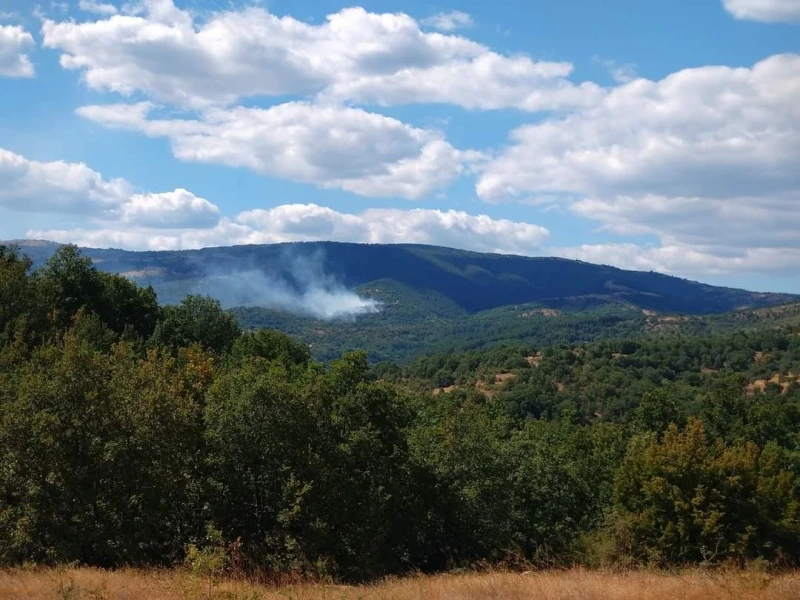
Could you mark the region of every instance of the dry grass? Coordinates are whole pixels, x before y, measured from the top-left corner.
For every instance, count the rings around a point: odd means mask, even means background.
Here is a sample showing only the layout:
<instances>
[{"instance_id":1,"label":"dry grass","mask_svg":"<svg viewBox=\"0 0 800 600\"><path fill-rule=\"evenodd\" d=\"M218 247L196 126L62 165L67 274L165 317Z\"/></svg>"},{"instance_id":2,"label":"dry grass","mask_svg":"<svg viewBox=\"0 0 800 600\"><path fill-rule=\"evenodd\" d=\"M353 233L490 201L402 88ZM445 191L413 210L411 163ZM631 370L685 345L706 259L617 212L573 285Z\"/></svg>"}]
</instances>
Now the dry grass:
<instances>
[{"instance_id":1,"label":"dry grass","mask_svg":"<svg viewBox=\"0 0 800 600\"><path fill-rule=\"evenodd\" d=\"M388 580L369 586L344 586L313 584L277 587L263 586L239 580L228 580L212 585L207 580L199 580L182 571L148 571L124 570L111 572L95 569L21 569L0 571L0 598L11 600L64 599L77 600L128 599L169 600L186 599L281 600L393 600L423 598L433 600L516 599L559 600L565 599L602 600L678 599L689 600L722 599L787 600L800 598L800 573L775 575L753 572L688 572L677 574L646 572L617 573L581 570L540 572L523 574L509 573L483 573L410 577Z\"/></svg>"}]
</instances>

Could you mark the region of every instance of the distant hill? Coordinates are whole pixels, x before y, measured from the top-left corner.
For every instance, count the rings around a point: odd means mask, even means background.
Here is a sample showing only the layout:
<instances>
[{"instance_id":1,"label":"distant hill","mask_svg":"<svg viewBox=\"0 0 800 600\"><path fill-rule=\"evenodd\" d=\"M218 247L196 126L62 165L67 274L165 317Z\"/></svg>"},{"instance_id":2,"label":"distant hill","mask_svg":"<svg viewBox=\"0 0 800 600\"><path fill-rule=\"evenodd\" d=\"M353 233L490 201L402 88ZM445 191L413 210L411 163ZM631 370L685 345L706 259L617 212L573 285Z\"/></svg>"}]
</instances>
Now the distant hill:
<instances>
[{"instance_id":1,"label":"distant hill","mask_svg":"<svg viewBox=\"0 0 800 600\"><path fill-rule=\"evenodd\" d=\"M137 252L112 249L83 249L102 270L121 273L165 291L164 301L175 302L183 292L175 282L182 282L188 290L203 287L202 281L210 276L223 277L230 273L257 270L293 279L291 257L310 257L319 262L320 271L350 289L376 282L395 282L419 293L433 293L447 299L468 313L514 304L543 301L558 307L567 298L590 297L621 300L645 309L696 314L717 313L742 308L753 308L785 303L800 298L789 294L757 293L739 289L713 286L652 272L631 271L572 260L478 253L431 246L311 242L301 243L223 247L181 251ZM48 242L16 241L35 262L45 261L58 245ZM224 297L225 290L215 290Z\"/></svg>"},{"instance_id":2,"label":"distant hill","mask_svg":"<svg viewBox=\"0 0 800 600\"><path fill-rule=\"evenodd\" d=\"M366 348L377 358L399 359L425 349L473 347L506 340L572 342L651 331L654 314L704 315L774 306L800 300L800 296L757 292L714 286L656 273L625 270L559 258L538 258L479 253L422 245L374 245L325 242L313 242L209 248L183 251L137 252L109 249L82 249L100 269L123 274L144 285L153 285L162 303L177 303L189 293L211 294L236 313L243 325L278 328L306 340L321 359L350 348ZM14 242L40 266L59 246L53 243L27 240ZM358 319L328 319L322 317L357 315ZM380 312L369 310L380 305Z\"/></svg>"}]
</instances>

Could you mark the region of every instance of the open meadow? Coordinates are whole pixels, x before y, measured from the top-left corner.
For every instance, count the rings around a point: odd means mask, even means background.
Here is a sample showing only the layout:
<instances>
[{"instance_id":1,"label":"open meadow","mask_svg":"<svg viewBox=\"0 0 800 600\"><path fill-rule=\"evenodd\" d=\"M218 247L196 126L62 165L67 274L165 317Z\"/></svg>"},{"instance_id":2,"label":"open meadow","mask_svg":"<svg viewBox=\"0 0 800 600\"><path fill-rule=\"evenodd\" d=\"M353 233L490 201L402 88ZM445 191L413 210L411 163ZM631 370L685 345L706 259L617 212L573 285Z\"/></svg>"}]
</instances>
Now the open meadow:
<instances>
[{"instance_id":1,"label":"open meadow","mask_svg":"<svg viewBox=\"0 0 800 600\"><path fill-rule=\"evenodd\" d=\"M785 600L800 598L800 572L773 575L756 572L721 571L689 571L678 574L643 571L620 573L576 569L572 570L519 573L498 572L417 576L385 580L372 585L352 586L313 584L269 586L232 578L215 582L193 577L186 571L145 571L127 570L107 571L89 568L63 569L36 569L0 570L0 598L8 600L40 600L59 599L82 600L159 600L198 599L263 600L281 599L302 600L382 600L422 598L430 600L460 600L511 599L564 600L568 599L599 600L681 599L686 600L724 599Z\"/></svg>"}]
</instances>

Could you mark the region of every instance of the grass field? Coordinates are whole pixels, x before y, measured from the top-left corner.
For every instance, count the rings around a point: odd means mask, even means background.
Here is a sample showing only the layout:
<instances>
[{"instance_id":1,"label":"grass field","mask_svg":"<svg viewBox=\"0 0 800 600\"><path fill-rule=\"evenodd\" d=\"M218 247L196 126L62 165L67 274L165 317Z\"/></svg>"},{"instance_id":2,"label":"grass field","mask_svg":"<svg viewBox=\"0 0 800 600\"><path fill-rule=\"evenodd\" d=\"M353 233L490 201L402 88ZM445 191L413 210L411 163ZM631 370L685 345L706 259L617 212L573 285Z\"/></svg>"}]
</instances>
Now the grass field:
<instances>
[{"instance_id":1,"label":"grass field","mask_svg":"<svg viewBox=\"0 0 800 600\"><path fill-rule=\"evenodd\" d=\"M0 598L7 600L65 599L78 600L127 599L170 600L176 599L285 600L328 600L417 599L445 600L522 599L553 600L569 599L600 600L681 599L685 600L718 599L791 600L800 598L800 573L769 575L764 573L727 571L717 572L690 571L679 574L665 574L645 571L624 573L579 570L524 573L483 573L411 577L386 580L369 586L347 586L310 584L273 587L232 579L215 583L194 578L184 571L139 571L133 570L109 571L81 568L77 569L21 569L0 571Z\"/></svg>"}]
</instances>

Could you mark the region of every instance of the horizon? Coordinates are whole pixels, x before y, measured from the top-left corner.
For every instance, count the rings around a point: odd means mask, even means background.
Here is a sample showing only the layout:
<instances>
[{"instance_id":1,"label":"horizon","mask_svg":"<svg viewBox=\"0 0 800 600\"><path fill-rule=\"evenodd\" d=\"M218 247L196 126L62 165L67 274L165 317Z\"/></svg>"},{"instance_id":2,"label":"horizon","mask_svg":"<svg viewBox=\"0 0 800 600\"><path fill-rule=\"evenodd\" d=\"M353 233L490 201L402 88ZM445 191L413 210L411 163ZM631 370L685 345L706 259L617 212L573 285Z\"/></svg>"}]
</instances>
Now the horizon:
<instances>
[{"instance_id":1,"label":"horizon","mask_svg":"<svg viewBox=\"0 0 800 600\"><path fill-rule=\"evenodd\" d=\"M563 258L755 291L800 292L800 0L710 0L674 4L615 0L602 6L591 0L549 0L533 5L370 0L356 3L315 0L299 5L279 0L72 0L32 6L27 0L2 0L0 10L0 240L45 238L86 247L147 251L301 242L415 244L518 256Z\"/></svg>"},{"instance_id":2,"label":"horizon","mask_svg":"<svg viewBox=\"0 0 800 600\"><path fill-rule=\"evenodd\" d=\"M773 290L755 289L713 284L702 280L650 270L620 267L616 265L558 256L531 256L519 254L498 252L480 252L472 250L434 244L397 242L384 243L380 242L353 242L330 240L303 240L303 241L239 244L220 246L209 246L198 248L154 250L131 250L123 248L107 247L77 246L81 250L110 251L132 253L156 253L199 252L205 250L245 247L255 247L304 244L333 244L367 246L405 246L433 248L470 253L481 255L493 255L527 259L559 260L587 264L600 267L606 267L634 272L653 273L701 284L742 290L754 293L769 294L790 294L794 292L782 292ZM72 242L57 242L52 240L23 238L17 239L0 240L0 245L17 245L25 255L23 243L28 243L62 245L70 244ZM800 298L800 292L795 294ZM790 305L796 301L789 301Z\"/></svg>"}]
</instances>

